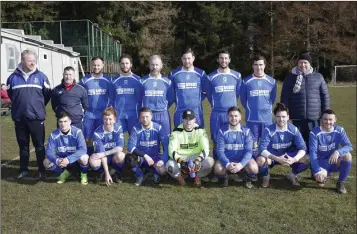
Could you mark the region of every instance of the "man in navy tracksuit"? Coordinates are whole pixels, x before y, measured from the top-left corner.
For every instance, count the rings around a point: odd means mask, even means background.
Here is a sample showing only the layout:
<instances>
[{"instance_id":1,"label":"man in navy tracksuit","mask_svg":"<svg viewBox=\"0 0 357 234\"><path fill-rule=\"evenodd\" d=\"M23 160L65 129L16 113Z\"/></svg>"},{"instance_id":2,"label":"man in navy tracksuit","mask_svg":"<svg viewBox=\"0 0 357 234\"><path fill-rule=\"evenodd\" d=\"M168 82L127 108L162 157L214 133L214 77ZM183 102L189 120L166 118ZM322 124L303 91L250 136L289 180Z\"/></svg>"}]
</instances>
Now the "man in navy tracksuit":
<instances>
[{"instance_id":1,"label":"man in navy tracksuit","mask_svg":"<svg viewBox=\"0 0 357 234\"><path fill-rule=\"evenodd\" d=\"M75 78L75 71L73 67L69 66L64 68L63 79L61 84L57 86L52 90L52 94L51 101L53 111L56 113L56 117L58 118L61 112L66 112L69 114L72 124L70 125L77 127L83 131L83 121L84 111L88 109L88 99L87 92L82 86L77 84Z\"/></svg>"},{"instance_id":2,"label":"man in navy tracksuit","mask_svg":"<svg viewBox=\"0 0 357 234\"><path fill-rule=\"evenodd\" d=\"M37 179L43 179L46 177L43 163L45 156L45 149L44 145L45 129L44 123L46 112L45 108L51 97L51 90L48 78L45 74L38 70L36 66L37 58L36 52L27 48L21 54L21 62L15 71L10 76L7 81L7 87L9 96L12 102L12 107L11 112L12 118L15 123L15 131L17 140L20 150L20 174L15 178L20 179L28 175L28 166L30 153L29 149L30 135L34 146L37 160L38 170Z\"/></svg>"}]
</instances>

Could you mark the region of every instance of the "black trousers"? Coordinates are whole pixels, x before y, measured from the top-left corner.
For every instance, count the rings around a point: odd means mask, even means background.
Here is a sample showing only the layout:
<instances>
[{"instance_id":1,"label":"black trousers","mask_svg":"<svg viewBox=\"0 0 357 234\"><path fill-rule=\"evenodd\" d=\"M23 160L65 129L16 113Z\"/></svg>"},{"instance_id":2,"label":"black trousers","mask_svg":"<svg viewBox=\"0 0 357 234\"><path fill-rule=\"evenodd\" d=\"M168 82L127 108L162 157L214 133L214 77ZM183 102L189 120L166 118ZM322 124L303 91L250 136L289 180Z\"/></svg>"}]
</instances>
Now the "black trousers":
<instances>
[{"instance_id":1,"label":"black trousers","mask_svg":"<svg viewBox=\"0 0 357 234\"><path fill-rule=\"evenodd\" d=\"M29 120L26 118L24 118L19 121L15 121L15 130L17 141L19 146L20 154L20 171L28 171L28 167L30 154L29 146L30 142L30 137L31 135L32 142L35 148L35 152L37 161L38 169L39 172L44 172L45 170L43 163L45 156L45 149L44 145L45 135L45 130L44 121L34 120Z\"/></svg>"},{"instance_id":2,"label":"black trousers","mask_svg":"<svg viewBox=\"0 0 357 234\"><path fill-rule=\"evenodd\" d=\"M307 147L307 153L309 153L309 135L311 130L312 132L312 129L318 126L320 126L320 121L318 120L312 120L305 119L301 120L292 120L293 124L294 125L296 126L302 135Z\"/></svg>"}]
</instances>

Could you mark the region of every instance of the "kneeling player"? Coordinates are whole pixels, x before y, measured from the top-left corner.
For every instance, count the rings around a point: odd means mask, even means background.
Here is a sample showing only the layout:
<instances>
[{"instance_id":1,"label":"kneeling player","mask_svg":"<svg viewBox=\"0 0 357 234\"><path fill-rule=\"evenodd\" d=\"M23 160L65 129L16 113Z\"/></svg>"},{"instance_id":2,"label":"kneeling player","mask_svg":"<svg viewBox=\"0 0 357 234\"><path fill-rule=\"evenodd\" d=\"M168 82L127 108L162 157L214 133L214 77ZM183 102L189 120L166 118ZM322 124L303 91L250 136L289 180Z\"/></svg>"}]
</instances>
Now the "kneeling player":
<instances>
[{"instance_id":1,"label":"kneeling player","mask_svg":"<svg viewBox=\"0 0 357 234\"><path fill-rule=\"evenodd\" d=\"M152 121L152 111L148 108L142 107L140 111L140 118L139 116L140 123L133 127L130 136L128 144L128 151L131 153L126 155L126 161L129 166L135 174L137 179L135 185L139 186L143 183L144 179L144 175L142 169L150 170L151 169L153 170L154 178L154 183L159 184L160 180L160 176L166 174L165 164L168 159L168 137L161 125ZM160 142L163 148L163 154L160 153Z\"/></svg>"},{"instance_id":2,"label":"kneeling player","mask_svg":"<svg viewBox=\"0 0 357 234\"><path fill-rule=\"evenodd\" d=\"M325 110L322 115L321 126L315 128L310 132L309 141L309 147L312 173L314 174L316 180L321 187L324 185L330 173L339 171L339 177L336 186L337 192L345 194L347 192L344 185L350 171L352 163L352 158L351 154L352 150L352 145L345 131L341 126L335 125L337 120L334 110ZM338 148L340 144L343 148Z\"/></svg>"},{"instance_id":3,"label":"kneeling player","mask_svg":"<svg viewBox=\"0 0 357 234\"><path fill-rule=\"evenodd\" d=\"M201 183L200 177L205 177L211 173L214 162L213 158L208 156L209 154L209 141L205 129L199 127L196 123L195 113L191 110L187 110L183 112L183 123L176 128L175 128L170 137L169 144L169 156L172 158L166 163L166 168L171 176L178 179L180 185L186 185L185 181L181 173L181 171L186 174L190 174L190 177L194 179L194 184L200 187Z\"/></svg>"},{"instance_id":4,"label":"kneeling player","mask_svg":"<svg viewBox=\"0 0 357 234\"><path fill-rule=\"evenodd\" d=\"M273 111L277 122L265 128L260 142L259 151L261 155L256 160L259 166L259 170L263 178L262 187L268 187L270 177L268 169L268 166L272 167L279 164L291 167L293 171L287 175L287 179L295 186L300 186L300 185L297 179L299 173L300 173L308 168L306 161L306 146L301 134L295 126L288 122L289 118L288 111L284 104L278 103Z\"/></svg>"},{"instance_id":5,"label":"kneeling player","mask_svg":"<svg viewBox=\"0 0 357 234\"><path fill-rule=\"evenodd\" d=\"M252 135L249 128L240 125L241 117L241 113L238 107L231 107L228 111L228 118L229 124L222 127L219 131L217 138L217 150L218 160L215 165L214 169L215 175L219 178L224 178L224 186L228 186L229 177L228 177L227 173L234 174L240 172L244 168L246 172L245 183L246 188L252 188L252 184L251 181L255 176L258 172L258 166L254 159L252 159L253 149L253 142Z\"/></svg>"},{"instance_id":6,"label":"kneeling player","mask_svg":"<svg viewBox=\"0 0 357 234\"><path fill-rule=\"evenodd\" d=\"M59 184L63 184L70 175L70 173L67 169L75 167L80 166L81 176L81 184L86 185L88 184L87 174L88 168L88 160L89 156L85 153L87 152L86 143L82 131L74 126L71 126L71 120L67 112L61 112L58 117L58 126L60 127L52 132L48 139L48 143L46 151L46 157L43 163L46 169L54 172L60 174L59 179L57 182Z\"/></svg>"},{"instance_id":7,"label":"kneeling player","mask_svg":"<svg viewBox=\"0 0 357 234\"><path fill-rule=\"evenodd\" d=\"M108 165L112 165L115 171L114 181L118 183L122 182L121 170L124 166L124 160L125 156L123 152L124 142L123 132L122 127L119 123L116 123L116 114L115 110L111 107L104 109L102 116L104 124L100 126L95 130L93 138L94 139L95 153L91 155L89 162L93 170L103 173L104 169L104 176L106 185L109 186L113 183L113 179L110 174L109 170Z\"/></svg>"}]
</instances>

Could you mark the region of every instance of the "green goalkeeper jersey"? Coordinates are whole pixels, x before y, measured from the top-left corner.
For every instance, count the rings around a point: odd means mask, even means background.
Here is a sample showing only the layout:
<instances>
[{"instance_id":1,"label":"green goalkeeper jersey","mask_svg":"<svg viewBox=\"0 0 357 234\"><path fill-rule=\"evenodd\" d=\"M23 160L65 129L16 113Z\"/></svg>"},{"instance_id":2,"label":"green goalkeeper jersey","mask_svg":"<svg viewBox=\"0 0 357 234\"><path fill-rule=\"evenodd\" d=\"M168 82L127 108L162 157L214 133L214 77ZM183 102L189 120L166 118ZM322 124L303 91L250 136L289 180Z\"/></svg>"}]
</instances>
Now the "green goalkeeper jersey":
<instances>
[{"instance_id":1,"label":"green goalkeeper jersey","mask_svg":"<svg viewBox=\"0 0 357 234\"><path fill-rule=\"evenodd\" d=\"M182 124L175 128L171 134L169 144L169 156L176 161L179 157L183 157L183 158L194 155L198 155L202 153L204 159L209 153L209 141L205 129L201 128L196 124L194 128L190 133L183 129L183 124Z\"/></svg>"}]
</instances>

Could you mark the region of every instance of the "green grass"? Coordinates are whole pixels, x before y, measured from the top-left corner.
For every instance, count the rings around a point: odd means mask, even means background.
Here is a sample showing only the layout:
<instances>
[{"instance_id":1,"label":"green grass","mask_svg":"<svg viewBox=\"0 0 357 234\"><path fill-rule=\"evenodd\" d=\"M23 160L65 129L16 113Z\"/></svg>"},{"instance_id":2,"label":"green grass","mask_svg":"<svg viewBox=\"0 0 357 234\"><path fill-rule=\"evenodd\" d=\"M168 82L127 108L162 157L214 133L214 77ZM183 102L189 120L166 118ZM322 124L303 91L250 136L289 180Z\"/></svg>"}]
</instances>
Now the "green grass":
<instances>
[{"instance_id":1,"label":"green grass","mask_svg":"<svg viewBox=\"0 0 357 234\"><path fill-rule=\"evenodd\" d=\"M144 186L138 188L133 185L134 179L130 178L130 172L126 173L126 182L108 187L100 183L94 183L91 177L89 186L81 186L77 177L62 185L57 185L53 179L37 183L32 180L20 182L11 179L19 168L19 162L15 161L2 169L1 192L1 233L8 233L356 233L356 169L355 156L353 166L346 186L349 194L341 195L334 192L336 173L325 188L318 188L314 182L308 178L309 171L302 173L302 189L293 189L283 176L290 170L283 167L275 167L272 171L271 187L266 189L260 188L260 182L254 182L255 188L248 190L238 183L224 189L216 184L205 184L205 188L196 188L189 185L185 187L178 187L175 181L165 180L161 188L152 186L152 181L148 180ZM356 87L330 88L331 106L338 114L338 124L344 126L356 150ZM18 152L13 123L9 117L3 117L1 121L1 149L2 163L17 156ZM52 110L48 107L46 126L47 136L56 125ZM210 109L205 101L205 123L209 132L209 117ZM36 169L35 158L32 153L30 162L33 176Z\"/></svg>"}]
</instances>

